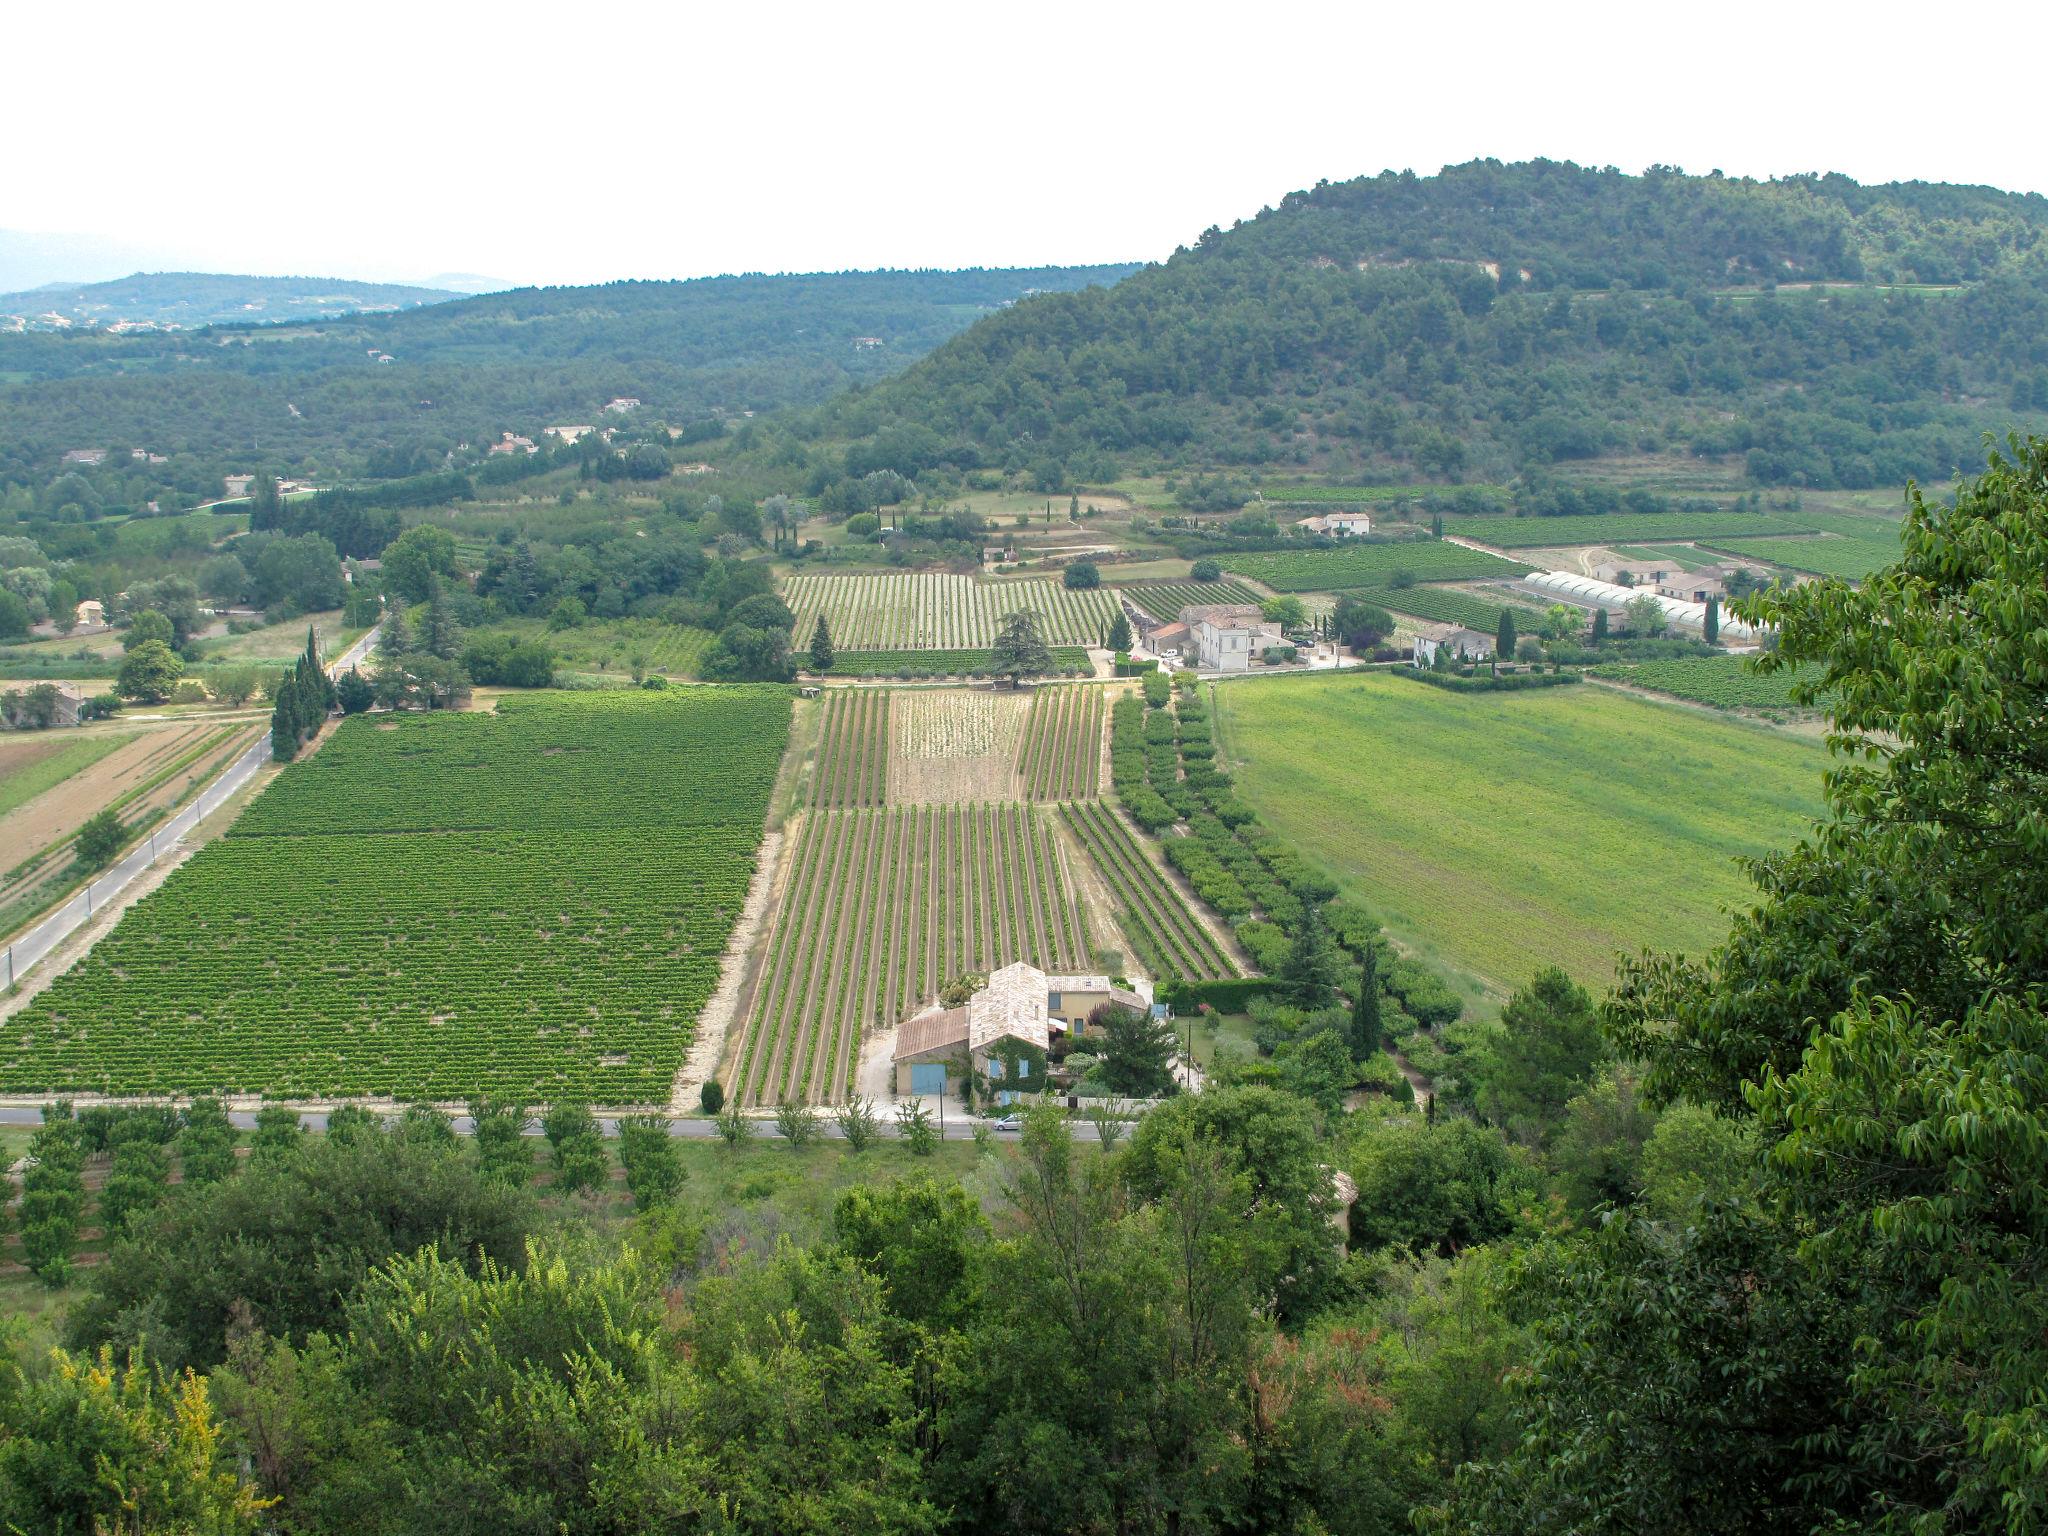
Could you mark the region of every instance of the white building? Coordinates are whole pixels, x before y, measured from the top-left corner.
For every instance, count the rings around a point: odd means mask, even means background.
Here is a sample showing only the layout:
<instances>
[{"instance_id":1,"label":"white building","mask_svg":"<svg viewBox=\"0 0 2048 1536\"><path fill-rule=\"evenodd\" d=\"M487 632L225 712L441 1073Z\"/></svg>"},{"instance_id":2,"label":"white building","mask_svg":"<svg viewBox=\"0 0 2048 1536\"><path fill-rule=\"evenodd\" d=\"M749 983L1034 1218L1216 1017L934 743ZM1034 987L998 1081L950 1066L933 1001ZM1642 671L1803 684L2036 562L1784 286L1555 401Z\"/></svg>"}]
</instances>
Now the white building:
<instances>
[{"instance_id":1,"label":"white building","mask_svg":"<svg viewBox=\"0 0 2048 1536\"><path fill-rule=\"evenodd\" d=\"M1547 596L1557 595L1584 605L1617 611L1625 609L1631 601L1646 596L1658 603L1671 626L1699 631L1704 629L1706 609L1704 602L1695 602L1640 588L1630 588L1579 575L1562 572L1534 572L1522 578L1524 585ZM1759 637L1757 628L1729 614L1723 606L1718 615L1718 633L1722 640L1752 640Z\"/></svg>"},{"instance_id":2,"label":"white building","mask_svg":"<svg viewBox=\"0 0 2048 1536\"><path fill-rule=\"evenodd\" d=\"M1260 609L1253 605L1217 605L1191 605L1182 609L1178 619L1189 628L1189 642L1183 653L1191 648L1198 670L1225 672L1248 671L1253 658L1267 646L1284 643L1280 627L1265 621Z\"/></svg>"},{"instance_id":3,"label":"white building","mask_svg":"<svg viewBox=\"0 0 2048 1536\"><path fill-rule=\"evenodd\" d=\"M1372 531L1371 516L1363 512L1338 512L1299 519L1295 526L1306 532L1338 537L1365 535Z\"/></svg>"}]
</instances>

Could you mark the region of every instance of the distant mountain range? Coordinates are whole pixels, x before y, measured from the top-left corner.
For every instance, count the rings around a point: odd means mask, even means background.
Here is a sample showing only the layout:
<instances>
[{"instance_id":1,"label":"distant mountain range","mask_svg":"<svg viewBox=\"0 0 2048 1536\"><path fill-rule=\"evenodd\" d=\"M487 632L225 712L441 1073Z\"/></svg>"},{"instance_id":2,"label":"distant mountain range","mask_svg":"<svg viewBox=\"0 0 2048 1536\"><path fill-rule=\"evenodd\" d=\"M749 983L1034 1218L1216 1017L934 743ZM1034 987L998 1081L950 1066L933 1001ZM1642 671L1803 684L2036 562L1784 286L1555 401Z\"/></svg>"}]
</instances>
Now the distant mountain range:
<instances>
[{"instance_id":1,"label":"distant mountain range","mask_svg":"<svg viewBox=\"0 0 2048 1536\"><path fill-rule=\"evenodd\" d=\"M372 283L320 277L275 277L185 272L155 272L90 283L54 283L0 296L0 330L186 330L214 324L299 321L410 309L463 297L476 290L456 287L453 277L431 286Z\"/></svg>"}]
</instances>

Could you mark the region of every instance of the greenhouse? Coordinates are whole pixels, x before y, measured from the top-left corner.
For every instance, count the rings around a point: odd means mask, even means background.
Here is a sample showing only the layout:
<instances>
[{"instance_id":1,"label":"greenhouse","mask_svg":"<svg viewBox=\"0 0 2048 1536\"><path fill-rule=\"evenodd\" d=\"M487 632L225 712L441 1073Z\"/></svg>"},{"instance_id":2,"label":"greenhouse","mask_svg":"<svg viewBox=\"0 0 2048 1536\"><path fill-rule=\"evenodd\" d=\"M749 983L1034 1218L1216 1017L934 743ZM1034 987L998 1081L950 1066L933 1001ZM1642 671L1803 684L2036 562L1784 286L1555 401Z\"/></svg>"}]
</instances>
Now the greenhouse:
<instances>
[{"instance_id":1,"label":"greenhouse","mask_svg":"<svg viewBox=\"0 0 2048 1536\"><path fill-rule=\"evenodd\" d=\"M1663 609L1670 623L1696 631L1704 631L1706 609L1704 604L1666 596L1643 588L1631 588L1577 574L1562 572L1535 572L1522 578L1524 586L1546 594L1554 594L1582 604L1621 610L1638 597L1649 596ZM1749 640L1757 638L1757 628L1731 614L1724 608L1720 612L1719 633L1723 640Z\"/></svg>"}]
</instances>

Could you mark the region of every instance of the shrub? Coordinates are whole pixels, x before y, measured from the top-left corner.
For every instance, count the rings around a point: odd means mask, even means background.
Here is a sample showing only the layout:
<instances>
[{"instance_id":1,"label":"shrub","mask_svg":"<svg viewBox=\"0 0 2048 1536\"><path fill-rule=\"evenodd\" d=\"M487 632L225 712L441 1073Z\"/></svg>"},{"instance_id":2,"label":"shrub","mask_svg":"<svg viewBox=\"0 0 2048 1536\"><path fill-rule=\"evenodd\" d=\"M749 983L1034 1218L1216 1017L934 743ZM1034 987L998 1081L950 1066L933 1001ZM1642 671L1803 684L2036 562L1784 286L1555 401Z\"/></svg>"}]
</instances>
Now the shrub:
<instances>
[{"instance_id":1,"label":"shrub","mask_svg":"<svg viewBox=\"0 0 2048 1536\"><path fill-rule=\"evenodd\" d=\"M700 1108L704 1114L715 1115L723 1108L725 1097L722 1085L717 1079L707 1079L700 1087Z\"/></svg>"}]
</instances>

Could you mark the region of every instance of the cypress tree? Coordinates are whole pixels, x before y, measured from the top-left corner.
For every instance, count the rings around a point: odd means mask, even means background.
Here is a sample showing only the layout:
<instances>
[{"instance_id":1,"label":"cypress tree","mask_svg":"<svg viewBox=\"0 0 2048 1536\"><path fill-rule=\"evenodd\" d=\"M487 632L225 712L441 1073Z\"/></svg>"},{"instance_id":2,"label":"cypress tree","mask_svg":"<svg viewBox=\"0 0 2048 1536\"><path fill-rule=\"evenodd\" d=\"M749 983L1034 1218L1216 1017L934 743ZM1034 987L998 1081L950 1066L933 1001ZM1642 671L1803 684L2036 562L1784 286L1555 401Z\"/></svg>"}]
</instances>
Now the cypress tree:
<instances>
[{"instance_id":1,"label":"cypress tree","mask_svg":"<svg viewBox=\"0 0 2048 1536\"><path fill-rule=\"evenodd\" d=\"M1352 1009L1352 1050L1354 1058L1361 1061L1380 1050L1382 1043L1382 1025L1375 953L1369 941L1365 948L1358 990Z\"/></svg>"},{"instance_id":2,"label":"cypress tree","mask_svg":"<svg viewBox=\"0 0 2048 1536\"><path fill-rule=\"evenodd\" d=\"M1503 608L1498 622L1496 636L1496 659L1508 660L1513 658L1517 637L1513 609Z\"/></svg>"},{"instance_id":3,"label":"cypress tree","mask_svg":"<svg viewBox=\"0 0 2048 1536\"><path fill-rule=\"evenodd\" d=\"M1596 609L1593 620L1591 635L1593 640L1596 644L1605 640L1608 634L1609 620L1608 611L1603 607Z\"/></svg>"},{"instance_id":4,"label":"cypress tree","mask_svg":"<svg viewBox=\"0 0 2048 1536\"><path fill-rule=\"evenodd\" d=\"M1703 632L1705 641L1710 644L1717 643L1719 627L1719 599L1711 595L1706 599Z\"/></svg>"},{"instance_id":5,"label":"cypress tree","mask_svg":"<svg viewBox=\"0 0 2048 1536\"><path fill-rule=\"evenodd\" d=\"M834 659L834 651L825 614L821 612L817 618L809 648L811 670L816 673L825 673L831 669Z\"/></svg>"}]
</instances>

